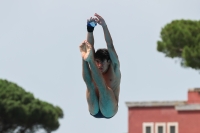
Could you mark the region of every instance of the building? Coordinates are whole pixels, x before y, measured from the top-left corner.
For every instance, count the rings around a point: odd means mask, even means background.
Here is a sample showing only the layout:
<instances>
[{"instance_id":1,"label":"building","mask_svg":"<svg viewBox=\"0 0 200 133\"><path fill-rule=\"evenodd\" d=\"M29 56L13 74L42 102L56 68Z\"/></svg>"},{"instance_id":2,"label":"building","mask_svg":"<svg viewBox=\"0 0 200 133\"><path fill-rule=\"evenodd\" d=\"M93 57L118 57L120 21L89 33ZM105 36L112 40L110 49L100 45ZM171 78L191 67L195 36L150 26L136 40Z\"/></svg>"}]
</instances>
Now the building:
<instances>
[{"instance_id":1,"label":"building","mask_svg":"<svg viewBox=\"0 0 200 133\"><path fill-rule=\"evenodd\" d=\"M126 104L128 108L128 133L200 133L200 88L195 88L193 89L189 89L188 92L188 97L187 101L159 101L153 102L155 101L149 102L126 102Z\"/></svg>"}]
</instances>

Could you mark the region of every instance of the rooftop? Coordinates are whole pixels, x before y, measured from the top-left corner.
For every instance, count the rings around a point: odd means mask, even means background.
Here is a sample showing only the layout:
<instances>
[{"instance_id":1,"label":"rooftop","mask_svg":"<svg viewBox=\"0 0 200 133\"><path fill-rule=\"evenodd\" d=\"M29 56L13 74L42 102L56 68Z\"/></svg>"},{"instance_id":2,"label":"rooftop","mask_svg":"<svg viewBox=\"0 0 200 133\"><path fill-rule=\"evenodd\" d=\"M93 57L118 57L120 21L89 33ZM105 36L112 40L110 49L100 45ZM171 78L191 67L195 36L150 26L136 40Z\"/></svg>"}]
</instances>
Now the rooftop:
<instances>
[{"instance_id":1,"label":"rooftop","mask_svg":"<svg viewBox=\"0 0 200 133\"><path fill-rule=\"evenodd\" d=\"M196 92L200 92L200 88L191 88L187 91L192 92L190 91Z\"/></svg>"},{"instance_id":2,"label":"rooftop","mask_svg":"<svg viewBox=\"0 0 200 133\"><path fill-rule=\"evenodd\" d=\"M151 102L126 102L126 104L128 108L141 107L167 107L174 106L176 110L181 111L195 111L200 110L200 104L189 104L185 101L163 101L159 102L157 101L153 101Z\"/></svg>"},{"instance_id":3,"label":"rooftop","mask_svg":"<svg viewBox=\"0 0 200 133\"><path fill-rule=\"evenodd\" d=\"M170 106L185 105L186 103L186 101L153 101L147 102L143 101L145 102L126 102L127 107L151 107L166 106Z\"/></svg>"},{"instance_id":4,"label":"rooftop","mask_svg":"<svg viewBox=\"0 0 200 133\"><path fill-rule=\"evenodd\" d=\"M186 101L145 101L139 102L135 101L131 102L125 102L125 103L128 108L145 107L173 107L177 110L182 111L196 110L200 110L200 108L199 95L198 97L194 96L196 97L190 97L188 100L191 98L193 98L190 100L196 100L195 103L193 103ZM199 94L200 94L200 88L192 88L187 90L189 91L187 92L195 92ZM188 93L189 95L191 94L189 93ZM191 96L193 96L192 94Z\"/></svg>"}]
</instances>

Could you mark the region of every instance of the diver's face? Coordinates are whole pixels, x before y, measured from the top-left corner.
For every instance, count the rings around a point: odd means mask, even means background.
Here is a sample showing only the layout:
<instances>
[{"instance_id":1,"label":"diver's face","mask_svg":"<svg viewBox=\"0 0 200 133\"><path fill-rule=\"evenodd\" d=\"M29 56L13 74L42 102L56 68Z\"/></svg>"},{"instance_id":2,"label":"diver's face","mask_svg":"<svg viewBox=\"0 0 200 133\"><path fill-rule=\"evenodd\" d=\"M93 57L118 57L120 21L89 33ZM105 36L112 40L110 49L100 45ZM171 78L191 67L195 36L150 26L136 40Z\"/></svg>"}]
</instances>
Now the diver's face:
<instances>
[{"instance_id":1,"label":"diver's face","mask_svg":"<svg viewBox=\"0 0 200 133\"><path fill-rule=\"evenodd\" d=\"M100 59L95 59L95 62L98 68L101 72L101 73L105 73L108 69L110 64L110 60L107 61L105 58L104 61L98 60Z\"/></svg>"}]
</instances>

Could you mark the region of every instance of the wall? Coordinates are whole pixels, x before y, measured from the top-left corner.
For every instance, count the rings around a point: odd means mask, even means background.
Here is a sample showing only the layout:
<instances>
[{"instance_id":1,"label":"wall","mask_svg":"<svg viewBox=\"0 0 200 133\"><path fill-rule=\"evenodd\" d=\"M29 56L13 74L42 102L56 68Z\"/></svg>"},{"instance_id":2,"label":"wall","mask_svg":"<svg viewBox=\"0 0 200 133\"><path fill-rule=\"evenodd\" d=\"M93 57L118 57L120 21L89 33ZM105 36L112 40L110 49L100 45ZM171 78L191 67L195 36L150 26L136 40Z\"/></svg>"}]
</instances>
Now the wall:
<instances>
[{"instance_id":1,"label":"wall","mask_svg":"<svg viewBox=\"0 0 200 133\"><path fill-rule=\"evenodd\" d=\"M142 133L142 123L145 122L178 122L179 126L179 133L200 133L200 111L184 111L178 112L173 108L175 107L145 107L141 108L137 107L139 108L130 108L129 111L129 117L128 122L129 120L128 130L129 132L127 133Z\"/></svg>"}]
</instances>

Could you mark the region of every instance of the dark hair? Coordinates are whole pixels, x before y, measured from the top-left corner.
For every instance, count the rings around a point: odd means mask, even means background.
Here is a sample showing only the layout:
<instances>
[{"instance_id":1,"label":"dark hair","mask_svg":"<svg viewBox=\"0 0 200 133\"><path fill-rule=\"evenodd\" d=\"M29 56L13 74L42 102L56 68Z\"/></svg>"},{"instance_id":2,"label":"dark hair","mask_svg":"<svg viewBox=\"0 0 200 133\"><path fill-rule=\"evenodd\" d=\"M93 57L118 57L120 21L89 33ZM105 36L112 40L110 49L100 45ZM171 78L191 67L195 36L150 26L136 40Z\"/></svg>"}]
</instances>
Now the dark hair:
<instances>
[{"instance_id":1,"label":"dark hair","mask_svg":"<svg viewBox=\"0 0 200 133\"><path fill-rule=\"evenodd\" d=\"M110 56L108 50L105 48L101 49L99 49L95 52L94 57L95 59L99 59L100 61L104 61L106 58L107 61L110 60Z\"/></svg>"}]
</instances>

